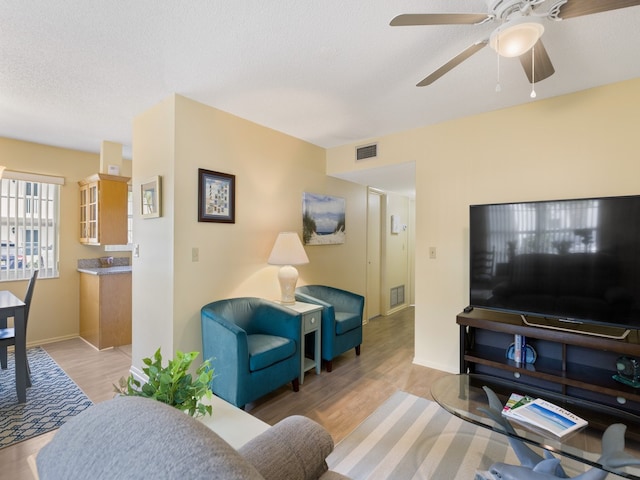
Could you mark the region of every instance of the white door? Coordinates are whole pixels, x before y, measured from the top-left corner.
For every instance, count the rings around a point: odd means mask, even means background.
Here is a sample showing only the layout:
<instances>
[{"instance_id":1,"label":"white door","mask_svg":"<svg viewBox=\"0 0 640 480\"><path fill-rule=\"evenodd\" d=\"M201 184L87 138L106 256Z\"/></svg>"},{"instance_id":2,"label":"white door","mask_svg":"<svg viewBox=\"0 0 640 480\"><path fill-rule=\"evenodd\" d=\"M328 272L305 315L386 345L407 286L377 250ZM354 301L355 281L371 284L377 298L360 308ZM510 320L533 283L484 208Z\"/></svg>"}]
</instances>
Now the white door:
<instances>
[{"instance_id":1,"label":"white door","mask_svg":"<svg viewBox=\"0 0 640 480\"><path fill-rule=\"evenodd\" d=\"M381 202L382 194L372 189L369 189L368 199L367 222L367 318L370 319L380 315L381 287Z\"/></svg>"}]
</instances>

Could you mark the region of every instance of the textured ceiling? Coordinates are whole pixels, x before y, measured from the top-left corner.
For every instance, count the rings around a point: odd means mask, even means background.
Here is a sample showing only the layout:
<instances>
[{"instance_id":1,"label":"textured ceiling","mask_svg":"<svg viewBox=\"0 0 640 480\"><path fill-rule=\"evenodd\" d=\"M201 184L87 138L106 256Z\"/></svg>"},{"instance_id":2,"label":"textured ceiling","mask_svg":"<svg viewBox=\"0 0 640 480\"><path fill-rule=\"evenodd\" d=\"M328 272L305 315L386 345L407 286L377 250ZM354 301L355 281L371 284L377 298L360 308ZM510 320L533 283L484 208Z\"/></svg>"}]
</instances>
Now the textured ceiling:
<instances>
[{"instance_id":1,"label":"textured ceiling","mask_svg":"<svg viewBox=\"0 0 640 480\"><path fill-rule=\"evenodd\" d=\"M174 92L323 147L332 147L530 101L530 87L517 59L500 60L501 93L496 93L496 54L487 47L428 87L418 88L414 84L469 45L487 36L496 25L408 27L389 27L390 20L399 13L487 12L485 0L396 1L380 0L282 0L267 2L260 0L141 0L133 1L62 0L0 1L0 136L98 152L102 139L122 143L130 152L132 119ZM545 21L544 43L557 73L536 85L538 100L640 76L640 6L557 22Z\"/></svg>"}]
</instances>

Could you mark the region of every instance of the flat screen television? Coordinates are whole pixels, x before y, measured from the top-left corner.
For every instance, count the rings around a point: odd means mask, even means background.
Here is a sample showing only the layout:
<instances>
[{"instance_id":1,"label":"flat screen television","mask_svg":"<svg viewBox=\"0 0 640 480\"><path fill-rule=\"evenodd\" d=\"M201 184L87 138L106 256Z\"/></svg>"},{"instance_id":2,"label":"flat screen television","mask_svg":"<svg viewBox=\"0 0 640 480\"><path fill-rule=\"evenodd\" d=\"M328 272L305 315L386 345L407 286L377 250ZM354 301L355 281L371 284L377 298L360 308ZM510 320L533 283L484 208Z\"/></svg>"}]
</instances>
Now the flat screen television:
<instances>
[{"instance_id":1,"label":"flat screen television","mask_svg":"<svg viewBox=\"0 0 640 480\"><path fill-rule=\"evenodd\" d=\"M521 314L523 318L534 317L538 320L613 327L625 329L640 329L640 195L564 200L478 205L470 205L470 306Z\"/></svg>"}]
</instances>

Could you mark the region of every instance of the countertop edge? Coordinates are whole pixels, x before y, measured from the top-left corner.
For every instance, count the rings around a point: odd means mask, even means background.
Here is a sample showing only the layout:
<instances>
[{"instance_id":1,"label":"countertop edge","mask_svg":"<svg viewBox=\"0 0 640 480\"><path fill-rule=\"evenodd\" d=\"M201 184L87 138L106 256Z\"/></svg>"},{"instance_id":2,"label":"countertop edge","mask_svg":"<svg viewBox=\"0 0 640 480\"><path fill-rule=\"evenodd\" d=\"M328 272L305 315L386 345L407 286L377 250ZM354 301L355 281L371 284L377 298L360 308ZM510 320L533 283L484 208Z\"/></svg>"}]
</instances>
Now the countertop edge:
<instances>
[{"instance_id":1,"label":"countertop edge","mask_svg":"<svg viewBox=\"0 0 640 480\"><path fill-rule=\"evenodd\" d=\"M101 275L124 274L131 273L133 267L129 266L115 266L113 267L106 267L84 268L77 268L77 272L93 275Z\"/></svg>"}]
</instances>

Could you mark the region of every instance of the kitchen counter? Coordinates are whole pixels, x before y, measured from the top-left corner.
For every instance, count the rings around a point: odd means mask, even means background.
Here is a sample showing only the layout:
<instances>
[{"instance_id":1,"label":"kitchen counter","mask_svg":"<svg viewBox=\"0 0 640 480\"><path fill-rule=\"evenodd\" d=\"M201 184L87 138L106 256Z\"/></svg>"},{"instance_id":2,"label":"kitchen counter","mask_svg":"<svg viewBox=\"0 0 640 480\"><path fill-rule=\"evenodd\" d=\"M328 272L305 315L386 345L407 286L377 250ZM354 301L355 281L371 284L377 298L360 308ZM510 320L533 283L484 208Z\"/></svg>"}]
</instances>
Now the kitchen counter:
<instances>
[{"instance_id":1,"label":"kitchen counter","mask_svg":"<svg viewBox=\"0 0 640 480\"><path fill-rule=\"evenodd\" d=\"M81 259L77 260L77 272L93 275L107 275L114 274L131 273L132 268L127 257L113 257L113 262L111 266L107 267L102 267L99 258Z\"/></svg>"},{"instance_id":2,"label":"kitchen counter","mask_svg":"<svg viewBox=\"0 0 640 480\"><path fill-rule=\"evenodd\" d=\"M78 267L77 270L78 272L83 273L94 275L107 275L114 274L131 273L132 268L129 264L125 266L97 267L88 267L84 268Z\"/></svg>"},{"instance_id":3,"label":"kitchen counter","mask_svg":"<svg viewBox=\"0 0 640 480\"><path fill-rule=\"evenodd\" d=\"M99 350L131 343L132 303L131 266L127 257L114 257L112 266L101 267L99 259L86 259L78 260L77 270L80 278L80 336Z\"/></svg>"}]
</instances>

